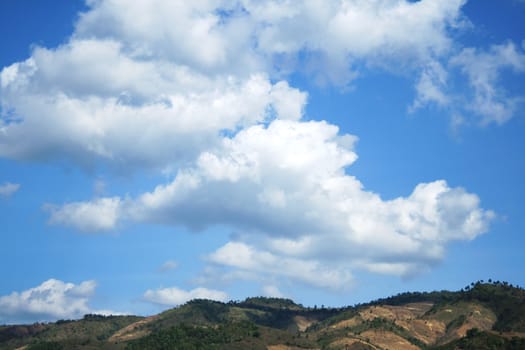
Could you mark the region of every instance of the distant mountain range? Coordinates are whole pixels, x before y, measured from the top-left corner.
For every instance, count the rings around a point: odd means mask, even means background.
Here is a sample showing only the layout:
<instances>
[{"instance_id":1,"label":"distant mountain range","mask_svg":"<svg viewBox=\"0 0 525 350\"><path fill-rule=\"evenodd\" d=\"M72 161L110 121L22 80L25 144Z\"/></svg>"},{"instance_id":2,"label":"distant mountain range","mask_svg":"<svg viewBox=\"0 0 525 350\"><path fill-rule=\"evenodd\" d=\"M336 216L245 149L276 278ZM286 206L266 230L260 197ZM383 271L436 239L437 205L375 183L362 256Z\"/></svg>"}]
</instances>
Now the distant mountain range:
<instances>
[{"instance_id":1,"label":"distant mountain range","mask_svg":"<svg viewBox=\"0 0 525 350\"><path fill-rule=\"evenodd\" d=\"M446 291L405 293L364 304L344 308L305 307L287 299L259 297L249 298L241 302L224 303L206 300L193 300L181 306L150 317L85 315L82 320L62 320L52 323L38 323L30 325L10 325L0 326L0 349L24 349L31 350L54 349L181 349L185 350L208 349L312 350L316 349L367 350L403 350L432 349L438 350L467 349L525 349L525 289L500 281L485 283L478 281L457 292Z\"/></svg>"}]
</instances>

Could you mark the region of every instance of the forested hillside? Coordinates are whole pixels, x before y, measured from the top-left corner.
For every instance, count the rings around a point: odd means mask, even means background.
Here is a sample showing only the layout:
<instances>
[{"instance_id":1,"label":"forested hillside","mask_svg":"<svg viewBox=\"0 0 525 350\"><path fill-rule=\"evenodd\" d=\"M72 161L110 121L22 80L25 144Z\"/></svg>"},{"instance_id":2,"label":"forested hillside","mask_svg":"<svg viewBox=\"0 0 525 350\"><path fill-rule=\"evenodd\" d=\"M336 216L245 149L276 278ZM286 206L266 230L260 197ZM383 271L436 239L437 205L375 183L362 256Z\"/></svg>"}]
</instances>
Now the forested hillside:
<instances>
[{"instance_id":1,"label":"forested hillside","mask_svg":"<svg viewBox=\"0 0 525 350\"><path fill-rule=\"evenodd\" d=\"M181 306L150 317L86 315L82 320L61 320L54 323L38 323L31 325L0 325L0 349L170 349L257 349L280 350L312 349L383 349L402 350L433 349L437 350L466 349L525 349L525 289L500 281L484 283L479 281L455 292L445 291L404 293L364 304L339 308L305 307L288 299L256 297L239 302L224 303L206 300L193 300Z\"/></svg>"}]
</instances>

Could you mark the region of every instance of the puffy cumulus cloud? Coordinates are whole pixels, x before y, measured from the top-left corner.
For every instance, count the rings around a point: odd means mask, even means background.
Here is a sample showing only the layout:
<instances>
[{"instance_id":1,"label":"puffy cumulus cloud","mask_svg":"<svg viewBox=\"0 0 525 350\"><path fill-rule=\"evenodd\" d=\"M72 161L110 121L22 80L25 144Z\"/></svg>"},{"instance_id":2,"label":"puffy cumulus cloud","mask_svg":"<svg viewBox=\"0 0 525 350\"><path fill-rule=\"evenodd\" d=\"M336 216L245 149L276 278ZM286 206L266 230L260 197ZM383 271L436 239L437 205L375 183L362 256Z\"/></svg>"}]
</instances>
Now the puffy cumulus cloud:
<instances>
[{"instance_id":1,"label":"puffy cumulus cloud","mask_svg":"<svg viewBox=\"0 0 525 350\"><path fill-rule=\"evenodd\" d=\"M0 320L11 323L33 321L37 320L44 321L78 318L88 313L107 314L119 314L109 311L99 311L91 309L88 304L89 298L93 296L96 286L95 281L84 281L77 285L72 283L68 283L55 279L49 279L38 286L21 292L13 292L9 295L4 296L0 296Z\"/></svg>"},{"instance_id":2,"label":"puffy cumulus cloud","mask_svg":"<svg viewBox=\"0 0 525 350\"><path fill-rule=\"evenodd\" d=\"M518 103L523 102L523 97L510 97L503 87L498 84L502 70L508 69L523 73L525 70L525 53L511 41L501 45L492 45L489 50L484 51L473 48L465 48L457 55L453 57L450 62L451 65L459 68L467 77L469 83L473 90L473 96L469 104L468 108L480 117L479 122L483 125L491 123L502 124L509 120L514 114Z\"/></svg>"},{"instance_id":3,"label":"puffy cumulus cloud","mask_svg":"<svg viewBox=\"0 0 525 350\"><path fill-rule=\"evenodd\" d=\"M179 62L204 72L244 74L256 70L269 70L276 66L281 70L289 69L288 65L305 52L319 57L307 65L316 67L317 73L326 72L329 80L344 83L352 77L349 67L357 59L386 59L409 56L412 60L446 52L450 47L449 29L461 25L462 19L460 10L466 0L449 0L436 2L428 0L413 2L404 0L348 1L337 0L297 2L287 1L254 1L250 0L230 1L215 0L194 2L152 1L137 1L131 4L122 0L88 1L91 9L82 15L76 27L75 37L81 39L94 37L99 40L116 39L123 43L126 49L141 57L158 57ZM281 55L290 56L283 61ZM275 60L277 55L281 60Z\"/></svg>"},{"instance_id":4,"label":"puffy cumulus cloud","mask_svg":"<svg viewBox=\"0 0 525 350\"><path fill-rule=\"evenodd\" d=\"M246 273L237 274L234 278L254 278L258 280L265 280L272 277L283 278L315 287L335 290L342 289L349 286L352 281L352 275L347 269L328 265L321 261L313 259L302 259L293 257L289 257L284 254L275 254L271 252L258 249L245 243L237 242L230 242L225 245L213 253L209 255L208 260L215 264L227 267L232 267Z\"/></svg>"},{"instance_id":5,"label":"puffy cumulus cloud","mask_svg":"<svg viewBox=\"0 0 525 350\"><path fill-rule=\"evenodd\" d=\"M316 1L304 2L299 5L292 1L274 2L246 1L246 6L252 15L265 24L259 29L258 46L266 55L284 61L279 68L284 72L291 69L299 69L314 76L317 81L323 84L330 83L344 86L361 74L363 66L381 68L390 71L408 70L412 74L421 71L428 61L446 56L452 47L452 41L449 35L452 28L462 27L463 19L460 9L466 1L456 0L435 2L431 1L377 0L378 1Z\"/></svg>"},{"instance_id":6,"label":"puffy cumulus cloud","mask_svg":"<svg viewBox=\"0 0 525 350\"><path fill-rule=\"evenodd\" d=\"M459 29L464 30L471 25L461 11L467 0L448 0L440 1L376 0L372 1L342 0L295 2L291 1L214 0L186 3L161 0L149 1L136 1L130 4L122 0L88 1L90 10L82 14L77 24L74 39L79 41L94 40L105 42L118 42L121 50L143 60L160 60L164 62L177 62L202 74L246 76L254 72L265 71L273 77L282 77L299 70L323 84L347 85L360 74L364 67L378 68L418 77L415 81L416 96L409 110L414 111L433 103L446 110L452 109L453 123L457 123L459 115L473 112L462 109L464 102L455 102L465 94L457 91L453 92L448 84L449 60L461 45L454 41L452 33ZM492 93L486 89L486 84L472 83L476 98L472 105L475 112L485 117L492 114L499 124L512 117L515 101L502 96L491 97Z\"/></svg>"},{"instance_id":7,"label":"puffy cumulus cloud","mask_svg":"<svg viewBox=\"0 0 525 350\"><path fill-rule=\"evenodd\" d=\"M89 0L87 11L81 15L69 40L55 49L36 47L28 59L3 68L0 74L0 157L29 160L67 159L90 167L101 161L118 168L137 168L172 169L193 159L203 151L220 143L220 135L273 119L301 119L307 94L291 87L279 78L302 67L315 75L326 75L318 79L344 84L358 74L358 66L410 67L408 71L420 73L414 110L430 102L447 105L447 97L443 86L447 76L441 69L451 47L450 30L462 24L461 8L466 0L422 1L393 0L357 1L311 1L298 3L287 1L216 0L189 2L159 0L151 1ZM507 118L512 105L497 103L484 82L473 84L485 114L496 113L500 121Z\"/></svg>"},{"instance_id":8,"label":"puffy cumulus cloud","mask_svg":"<svg viewBox=\"0 0 525 350\"><path fill-rule=\"evenodd\" d=\"M20 189L21 185L19 184L8 182L3 183L5 184L0 185L0 196L8 197L12 195L18 191Z\"/></svg>"},{"instance_id":9,"label":"puffy cumulus cloud","mask_svg":"<svg viewBox=\"0 0 525 350\"><path fill-rule=\"evenodd\" d=\"M460 24L463 0L409 2L405 0L387 1L315 1L296 3L285 1L220 1L176 2L163 0L126 2L121 0L88 1L89 10L82 14L69 41L55 49L36 48L29 59L4 68L1 75L3 117L0 126L0 155L25 158L47 156L64 151L106 157L123 162L156 160L179 156L223 129L231 129L261 120L269 107L274 107L281 117L299 119L305 95L281 83L274 86L265 78L254 83L253 76L259 72L274 72L273 66L283 71L290 62L310 57L310 62L298 64L328 75L328 79L346 81L355 75L351 64L356 60L386 62L391 58L420 63L449 50L448 29ZM34 130L46 125L54 125L53 132L44 136ZM24 136L31 141L20 145L12 141ZM164 148L159 146L158 139L173 140Z\"/></svg>"},{"instance_id":10,"label":"puffy cumulus cloud","mask_svg":"<svg viewBox=\"0 0 525 350\"><path fill-rule=\"evenodd\" d=\"M400 55L408 55L414 57L423 57L433 53L442 53L450 48L451 41L448 36L448 29L461 25L461 8L465 2L464 0L452 0L436 2L426 1L411 2L403 0L388 1L380 0L364 2L357 1L310 1L299 4L289 1L265 1L243 1L247 11L260 23L265 23L259 34L259 47L266 52L275 53L299 52L300 50L321 51L330 56L344 55L353 58L361 58L371 56L381 56L388 57Z\"/></svg>"},{"instance_id":11,"label":"puffy cumulus cloud","mask_svg":"<svg viewBox=\"0 0 525 350\"><path fill-rule=\"evenodd\" d=\"M60 207L52 205L45 205L44 209L50 213L49 223L73 227L79 230L89 232L106 231L115 228L120 215L121 205L121 200L117 197L111 198L99 198L91 202L76 202L66 204Z\"/></svg>"},{"instance_id":12,"label":"puffy cumulus cloud","mask_svg":"<svg viewBox=\"0 0 525 350\"><path fill-rule=\"evenodd\" d=\"M206 299L225 302L228 297L226 293L218 290L203 288L196 288L188 291L174 287L169 288L162 288L155 290L148 290L145 292L143 297L145 301L161 305L170 306L175 306L186 303L188 301L195 299Z\"/></svg>"},{"instance_id":13,"label":"puffy cumulus cloud","mask_svg":"<svg viewBox=\"0 0 525 350\"><path fill-rule=\"evenodd\" d=\"M344 288L352 282L352 270L359 269L406 276L428 268L442 259L447 243L454 240L470 240L485 232L494 214L480 208L479 198L461 188L451 188L443 180L417 185L410 195L386 201L378 195L365 189L356 178L347 174L346 169L358 158L353 149L356 138L349 135L339 135L338 128L325 122L305 122L277 120L266 126L260 125L249 127L230 137L224 138L222 143L213 150L202 153L194 167L181 170L173 180L135 198L123 200L120 219L126 220L184 226L198 230L214 225L228 225L241 232L238 237L209 255L207 260L214 265L225 267L229 274L240 272L237 276L269 278L273 275L322 288Z\"/></svg>"},{"instance_id":14,"label":"puffy cumulus cloud","mask_svg":"<svg viewBox=\"0 0 525 350\"><path fill-rule=\"evenodd\" d=\"M309 227L325 227L319 221L323 208L312 207L306 216L300 203L305 200L304 196L318 189L318 181L333 174L343 175L343 168L357 159L355 153L339 144L351 147L355 138L350 136L337 136L338 128L325 122L298 122L277 120L267 126L259 125L244 129L231 138L225 138L216 151L203 152L198 159L195 168L183 169L171 183L158 186L151 192L145 193L128 204L127 214L136 220L160 222L172 224L183 224L198 230L204 225L226 223L250 230L260 230L282 234L305 230ZM303 217L298 222L296 217Z\"/></svg>"},{"instance_id":15,"label":"puffy cumulus cloud","mask_svg":"<svg viewBox=\"0 0 525 350\"><path fill-rule=\"evenodd\" d=\"M202 71L210 72L225 71L232 72L261 70L262 65L250 49L254 27L253 21L249 18L238 14L236 9L241 10L236 2L210 0L191 2L158 0L150 1L137 1L132 4L119 0L107 0L103 1L87 1L91 9L82 15L76 26L75 37L80 38L95 38L99 39L116 38L124 44L127 50L141 57L156 57L179 62L184 65L194 67Z\"/></svg>"},{"instance_id":16,"label":"puffy cumulus cloud","mask_svg":"<svg viewBox=\"0 0 525 350\"><path fill-rule=\"evenodd\" d=\"M469 240L486 231L494 213L480 209L478 197L459 188L451 189L442 181L418 185L410 196L384 202L375 195L363 191L351 193L342 186L337 189L343 197L326 208L327 213L342 208L337 218L341 225L328 232L314 230L303 232L294 237L246 234L241 236L239 241L229 243L209 255L209 262L226 267L234 267L244 272L237 277L254 279L254 274L262 281L275 277L305 283L312 286L331 289L345 289L353 285L352 271L359 269L375 273L394 275L407 277L428 270L442 259L447 243L454 240ZM327 226L333 224L331 219L321 221ZM308 210L310 204L306 204L303 209Z\"/></svg>"},{"instance_id":17,"label":"puffy cumulus cloud","mask_svg":"<svg viewBox=\"0 0 525 350\"><path fill-rule=\"evenodd\" d=\"M54 50L37 48L28 60L3 68L0 77L2 87L1 102L3 111L0 120L0 156L18 159L68 158L83 164L101 160L118 167L142 166L163 168L192 158L202 150L219 140L219 134L225 130L234 131L245 126L265 121L270 118L295 119L301 118L307 94L290 87L284 80L273 84L265 74L254 74L244 79L232 77L212 78L201 75L175 63L139 60L127 55L118 43L111 41L84 40L71 42ZM17 142L23 138L28 142ZM44 127L48 132L42 133Z\"/></svg>"}]
</instances>

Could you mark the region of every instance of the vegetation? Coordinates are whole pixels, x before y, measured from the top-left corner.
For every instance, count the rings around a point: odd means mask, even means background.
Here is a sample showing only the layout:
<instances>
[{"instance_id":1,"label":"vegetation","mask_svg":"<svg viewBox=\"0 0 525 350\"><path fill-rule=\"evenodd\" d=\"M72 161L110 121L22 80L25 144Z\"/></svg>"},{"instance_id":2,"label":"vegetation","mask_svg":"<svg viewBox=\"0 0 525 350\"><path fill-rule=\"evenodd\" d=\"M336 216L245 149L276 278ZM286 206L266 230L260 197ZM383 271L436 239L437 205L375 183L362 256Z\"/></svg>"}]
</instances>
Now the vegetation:
<instances>
[{"instance_id":1,"label":"vegetation","mask_svg":"<svg viewBox=\"0 0 525 350\"><path fill-rule=\"evenodd\" d=\"M57 342L40 341L34 344L28 346L27 350L60 350L65 349L63 345Z\"/></svg>"},{"instance_id":2,"label":"vegetation","mask_svg":"<svg viewBox=\"0 0 525 350\"><path fill-rule=\"evenodd\" d=\"M77 344L84 346L93 348L100 347L113 333L142 318L134 316L114 316L86 315L83 319L75 321L71 320L60 320L54 323L37 323L32 325L18 326L10 326L0 328L0 349L11 349L25 345L30 345L29 349L51 349L69 348Z\"/></svg>"},{"instance_id":3,"label":"vegetation","mask_svg":"<svg viewBox=\"0 0 525 350\"><path fill-rule=\"evenodd\" d=\"M249 338L258 338L260 335L258 328L254 323L248 322L239 322L235 323L230 323L220 324L216 327L191 326L191 325L182 324L173 327L167 330L158 331L140 339L132 341L127 345L126 349L132 350L147 349L172 349L176 350L221 349L222 345L235 343L239 343Z\"/></svg>"},{"instance_id":4,"label":"vegetation","mask_svg":"<svg viewBox=\"0 0 525 350\"><path fill-rule=\"evenodd\" d=\"M259 308L264 309L281 309L300 310L305 308L301 305L296 304L290 299L279 298L263 297L251 297L253 298L248 298L244 301L238 304L239 306L243 306Z\"/></svg>"},{"instance_id":5,"label":"vegetation","mask_svg":"<svg viewBox=\"0 0 525 350\"><path fill-rule=\"evenodd\" d=\"M480 281L472 285L467 291L461 294L466 300L474 300L479 301L494 311L497 317L497 320L494 326L494 330L505 332L525 332L525 290L511 285L506 282L481 283Z\"/></svg>"},{"instance_id":6,"label":"vegetation","mask_svg":"<svg viewBox=\"0 0 525 350\"><path fill-rule=\"evenodd\" d=\"M0 326L0 349L12 349L24 346L29 350L56 349L186 349L209 349L213 350L234 349L266 349L273 345L288 349L389 349L388 338L393 342L404 341L420 349L433 350L466 349L525 349L525 291L520 287L497 281L477 281L456 292L445 291L433 292L409 292L359 305L341 308L305 307L288 299L256 297L224 303L207 300L195 300L152 317L85 315L81 320L60 320L54 323L36 323L32 325L12 325Z\"/></svg>"},{"instance_id":7,"label":"vegetation","mask_svg":"<svg viewBox=\"0 0 525 350\"><path fill-rule=\"evenodd\" d=\"M525 338L513 337L510 339L487 332L482 332L476 329L469 330L466 336L462 338L442 346L432 348L432 350L453 350L457 349L468 350L521 350L525 349Z\"/></svg>"}]
</instances>

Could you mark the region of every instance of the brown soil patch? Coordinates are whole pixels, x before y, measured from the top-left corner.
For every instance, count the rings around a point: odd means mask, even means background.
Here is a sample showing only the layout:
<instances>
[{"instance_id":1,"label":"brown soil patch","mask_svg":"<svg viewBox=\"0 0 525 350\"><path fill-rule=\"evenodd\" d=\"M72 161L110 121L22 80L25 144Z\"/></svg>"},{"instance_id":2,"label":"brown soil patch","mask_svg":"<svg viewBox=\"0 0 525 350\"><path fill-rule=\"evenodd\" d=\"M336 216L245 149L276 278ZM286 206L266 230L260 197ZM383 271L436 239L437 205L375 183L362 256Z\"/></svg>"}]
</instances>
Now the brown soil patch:
<instances>
[{"instance_id":1,"label":"brown soil patch","mask_svg":"<svg viewBox=\"0 0 525 350\"><path fill-rule=\"evenodd\" d=\"M375 318L379 317L395 321L398 320L411 320L420 317L432 307L433 303L412 303L402 306L392 306L388 305L380 306L373 306L364 310L359 313L361 317L366 320L372 320Z\"/></svg>"},{"instance_id":2,"label":"brown soil patch","mask_svg":"<svg viewBox=\"0 0 525 350\"><path fill-rule=\"evenodd\" d=\"M411 343L405 339L392 332L380 330L368 330L370 331L363 332L360 336L379 347L386 350L420 350L420 348Z\"/></svg>"},{"instance_id":3,"label":"brown soil patch","mask_svg":"<svg viewBox=\"0 0 525 350\"><path fill-rule=\"evenodd\" d=\"M342 347L346 349L347 345L349 350L354 349L360 349L358 348L365 349L380 350L378 347L373 344L371 344L362 339L355 337L356 338L344 337L346 338L341 338L331 343L330 345L334 347Z\"/></svg>"},{"instance_id":4,"label":"brown soil patch","mask_svg":"<svg viewBox=\"0 0 525 350\"><path fill-rule=\"evenodd\" d=\"M139 338L149 334L149 331L145 329L140 329L145 325L157 319L159 316L151 316L143 319L139 321L133 323L119 330L112 335L107 341L114 342L118 342L127 341Z\"/></svg>"},{"instance_id":5,"label":"brown soil patch","mask_svg":"<svg viewBox=\"0 0 525 350\"><path fill-rule=\"evenodd\" d=\"M439 342L443 344L450 341L456 339L466 336L467 331L473 328L478 328L476 329L487 331L492 329L492 327L496 321L496 317L493 312L481 305L472 304L468 306L468 313L465 321L462 325L455 329L450 330L446 336Z\"/></svg>"},{"instance_id":6,"label":"brown soil patch","mask_svg":"<svg viewBox=\"0 0 525 350\"><path fill-rule=\"evenodd\" d=\"M363 319L362 318L358 316L355 316L351 318L346 320L341 321L331 326L331 328L336 329L346 328L349 327L353 327L362 323L363 323Z\"/></svg>"},{"instance_id":7,"label":"brown soil patch","mask_svg":"<svg viewBox=\"0 0 525 350\"><path fill-rule=\"evenodd\" d=\"M464 337L469 329L476 328L483 330L490 330L493 326L496 321L496 316L489 310L483 307L476 307L472 312L467 318L467 321L457 330L456 334L460 337Z\"/></svg>"},{"instance_id":8,"label":"brown soil patch","mask_svg":"<svg viewBox=\"0 0 525 350\"><path fill-rule=\"evenodd\" d=\"M305 318L307 317L301 316L295 316L294 319L295 322L299 330L299 331L304 332L308 327L317 322L316 320Z\"/></svg>"},{"instance_id":9,"label":"brown soil patch","mask_svg":"<svg viewBox=\"0 0 525 350\"><path fill-rule=\"evenodd\" d=\"M436 320L432 320L414 319L416 320L404 321L396 321L396 325L397 324L405 329L414 337L426 344L433 344L439 339L445 335L446 329L446 325L444 322Z\"/></svg>"}]
</instances>

